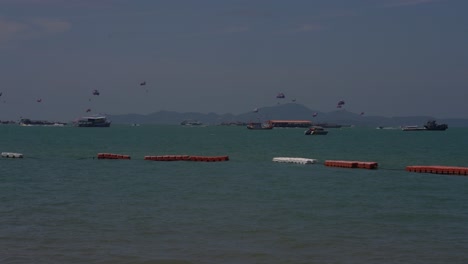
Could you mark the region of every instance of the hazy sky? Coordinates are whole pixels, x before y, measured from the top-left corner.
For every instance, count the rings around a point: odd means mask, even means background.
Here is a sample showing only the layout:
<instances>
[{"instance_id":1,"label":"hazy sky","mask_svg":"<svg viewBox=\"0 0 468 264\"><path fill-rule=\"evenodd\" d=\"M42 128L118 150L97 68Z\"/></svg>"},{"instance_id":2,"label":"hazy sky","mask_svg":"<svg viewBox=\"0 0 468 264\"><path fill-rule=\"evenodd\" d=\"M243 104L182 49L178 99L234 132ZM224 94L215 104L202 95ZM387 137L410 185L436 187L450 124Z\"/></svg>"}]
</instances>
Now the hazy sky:
<instances>
[{"instance_id":1,"label":"hazy sky","mask_svg":"<svg viewBox=\"0 0 468 264\"><path fill-rule=\"evenodd\" d=\"M335 111L338 100L345 100L345 110L368 115L396 116L424 115L468 118L468 0L160 0L0 0L0 120L21 118L71 120L84 115L89 107L92 113L120 114L125 113L146 114L163 110L185 112L245 113L255 108L295 101L314 110L325 112ZM280 91L286 95L285 99L275 98ZM92 94L94 89L100 90L99 97Z\"/></svg>"}]
</instances>

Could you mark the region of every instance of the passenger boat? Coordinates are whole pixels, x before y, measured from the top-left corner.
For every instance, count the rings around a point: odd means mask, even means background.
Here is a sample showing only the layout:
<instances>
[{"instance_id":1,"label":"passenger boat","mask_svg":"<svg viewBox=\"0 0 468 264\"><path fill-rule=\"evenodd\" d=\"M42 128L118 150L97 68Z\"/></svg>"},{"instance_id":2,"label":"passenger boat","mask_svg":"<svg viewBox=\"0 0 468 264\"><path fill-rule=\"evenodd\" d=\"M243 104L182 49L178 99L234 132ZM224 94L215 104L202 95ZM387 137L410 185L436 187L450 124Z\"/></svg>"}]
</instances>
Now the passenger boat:
<instances>
[{"instance_id":1,"label":"passenger boat","mask_svg":"<svg viewBox=\"0 0 468 264\"><path fill-rule=\"evenodd\" d=\"M273 124L268 122L269 123L252 122L247 125L247 129L254 130L269 130L273 129L274 125Z\"/></svg>"},{"instance_id":2,"label":"passenger boat","mask_svg":"<svg viewBox=\"0 0 468 264\"><path fill-rule=\"evenodd\" d=\"M109 127L111 123L112 122L108 121L106 116L86 116L88 117L83 117L74 123L74 126L81 127Z\"/></svg>"},{"instance_id":3,"label":"passenger boat","mask_svg":"<svg viewBox=\"0 0 468 264\"><path fill-rule=\"evenodd\" d=\"M429 120L423 127L415 126L407 126L402 128L403 131L445 131L448 127L448 125L446 124L437 124L435 120Z\"/></svg>"},{"instance_id":4,"label":"passenger boat","mask_svg":"<svg viewBox=\"0 0 468 264\"><path fill-rule=\"evenodd\" d=\"M327 135L328 133L329 132L323 129L325 128L318 126L312 126L303 133L306 135Z\"/></svg>"}]
</instances>

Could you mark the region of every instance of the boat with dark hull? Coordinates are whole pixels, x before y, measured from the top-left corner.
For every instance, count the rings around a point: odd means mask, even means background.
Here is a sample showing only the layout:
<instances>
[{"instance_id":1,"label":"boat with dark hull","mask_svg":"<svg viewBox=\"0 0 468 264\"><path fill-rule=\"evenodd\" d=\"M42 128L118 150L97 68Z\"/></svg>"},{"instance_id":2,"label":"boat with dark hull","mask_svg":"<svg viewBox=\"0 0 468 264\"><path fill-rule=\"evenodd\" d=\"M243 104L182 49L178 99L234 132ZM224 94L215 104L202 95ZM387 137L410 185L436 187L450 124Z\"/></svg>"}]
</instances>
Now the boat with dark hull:
<instances>
[{"instance_id":1,"label":"boat with dark hull","mask_svg":"<svg viewBox=\"0 0 468 264\"><path fill-rule=\"evenodd\" d=\"M59 122L55 122L39 120L33 120L25 118L24 118L20 120L19 125L22 126L55 126L53 127L61 126L65 126L66 124L67 123Z\"/></svg>"},{"instance_id":2,"label":"boat with dark hull","mask_svg":"<svg viewBox=\"0 0 468 264\"><path fill-rule=\"evenodd\" d=\"M437 124L435 120L429 120L423 127L415 126L406 126L401 129L404 131L444 131L449 128L447 124Z\"/></svg>"},{"instance_id":3,"label":"boat with dark hull","mask_svg":"<svg viewBox=\"0 0 468 264\"><path fill-rule=\"evenodd\" d=\"M306 135L326 135L329 133L323 127L319 126L312 126L303 133Z\"/></svg>"},{"instance_id":4,"label":"boat with dark hull","mask_svg":"<svg viewBox=\"0 0 468 264\"><path fill-rule=\"evenodd\" d=\"M109 120L108 121L106 116L86 116L88 117L83 117L74 123L74 126L81 127L110 127L111 122Z\"/></svg>"},{"instance_id":5,"label":"boat with dark hull","mask_svg":"<svg viewBox=\"0 0 468 264\"><path fill-rule=\"evenodd\" d=\"M448 125L446 124L437 124L435 120L431 120L427 122L425 126L424 124L424 128L426 128L426 130L444 131L444 130L448 129Z\"/></svg>"}]
</instances>

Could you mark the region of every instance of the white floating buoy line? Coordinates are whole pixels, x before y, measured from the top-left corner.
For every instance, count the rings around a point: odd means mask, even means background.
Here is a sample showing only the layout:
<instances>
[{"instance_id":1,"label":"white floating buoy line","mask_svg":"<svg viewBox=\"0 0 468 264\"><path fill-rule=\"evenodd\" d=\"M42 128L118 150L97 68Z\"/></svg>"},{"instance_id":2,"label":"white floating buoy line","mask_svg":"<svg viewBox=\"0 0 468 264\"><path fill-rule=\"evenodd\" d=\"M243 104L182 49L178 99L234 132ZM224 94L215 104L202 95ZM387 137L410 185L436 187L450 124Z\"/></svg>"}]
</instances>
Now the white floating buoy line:
<instances>
[{"instance_id":1,"label":"white floating buoy line","mask_svg":"<svg viewBox=\"0 0 468 264\"><path fill-rule=\"evenodd\" d=\"M273 160L273 162L287 163L304 164L312 164L317 163L318 160L314 159L305 158L295 157L274 157Z\"/></svg>"},{"instance_id":2,"label":"white floating buoy line","mask_svg":"<svg viewBox=\"0 0 468 264\"><path fill-rule=\"evenodd\" d=\"M22 153L6 152L2 152L1 155L4 158L23 158L23 154Z\"/></svg>"}]
</instances>

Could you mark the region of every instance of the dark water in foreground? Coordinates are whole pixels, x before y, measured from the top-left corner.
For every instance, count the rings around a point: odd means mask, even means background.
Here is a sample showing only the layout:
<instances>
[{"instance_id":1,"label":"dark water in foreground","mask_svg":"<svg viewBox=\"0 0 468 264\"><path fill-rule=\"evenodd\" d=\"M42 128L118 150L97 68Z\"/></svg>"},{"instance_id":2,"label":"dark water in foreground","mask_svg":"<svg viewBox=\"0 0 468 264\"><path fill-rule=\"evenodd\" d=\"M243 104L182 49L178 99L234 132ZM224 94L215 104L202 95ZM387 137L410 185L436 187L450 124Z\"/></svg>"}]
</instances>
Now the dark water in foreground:
<instances>
[{"instance_id":1,"label":"dark water in foreground","mask_svg":"<svg viewBox=\"0 0 468 264\"><path fill-rule=\"evenodd\" d=\"M0 263L172 263L176 264L199 263L468 263L468 177L411 173L404 171L407 165L443 165L468 166L468 128L451 128L444 132L409 132L360 128L330 129L328 136L303 136L303 129L276 129L269 131L251 131L241 127L209 127L191 128L176 126L147 126L133 127L116 125L109 128L35 127L0 126L0 151L19 152L25 155L24 159L0 159ZM316 158L321 162L328 159L378 161L380 168L375 170L329 168L321 164L307 165L280 164L270 161L277 156ZM162 162L144 161L143 156L166 154L209 155L229 155L231 161L212 163L190 162ZM99 151L132 155L132 160L101 160L93 159Z\"/></svg>"}]
</instances>

